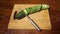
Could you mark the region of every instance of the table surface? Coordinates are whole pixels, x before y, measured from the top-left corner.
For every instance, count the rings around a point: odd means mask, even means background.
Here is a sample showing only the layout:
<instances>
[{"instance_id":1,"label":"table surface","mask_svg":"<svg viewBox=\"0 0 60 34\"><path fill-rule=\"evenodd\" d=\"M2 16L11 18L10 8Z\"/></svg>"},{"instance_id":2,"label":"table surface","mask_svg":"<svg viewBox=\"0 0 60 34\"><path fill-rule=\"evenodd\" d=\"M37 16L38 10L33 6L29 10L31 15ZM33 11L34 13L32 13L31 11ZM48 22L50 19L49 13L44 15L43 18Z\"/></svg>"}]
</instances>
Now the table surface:
<instances>
[{"instance_id":1,"label":"table surface","mask_svg":"<svg viewBox=\"0 0 60 34\"><path fill-rule=\"evenodd\" d=\"M60 32L60 26L59 28L60 24L59 21L60 23L60 0L0 0L0 5L1 3L0 8L0 34L59 34ZM49 12L52 26L52 29L50 30L44 30L40 31L34 30L30 29L32 30L25 30L21 29L23 30L17 29L19 30L15 29L7 29L9 21L13 8L14 4L42 4L40 3L45 3L50 5L50 11Z\"/></svg>"}]
</instances>

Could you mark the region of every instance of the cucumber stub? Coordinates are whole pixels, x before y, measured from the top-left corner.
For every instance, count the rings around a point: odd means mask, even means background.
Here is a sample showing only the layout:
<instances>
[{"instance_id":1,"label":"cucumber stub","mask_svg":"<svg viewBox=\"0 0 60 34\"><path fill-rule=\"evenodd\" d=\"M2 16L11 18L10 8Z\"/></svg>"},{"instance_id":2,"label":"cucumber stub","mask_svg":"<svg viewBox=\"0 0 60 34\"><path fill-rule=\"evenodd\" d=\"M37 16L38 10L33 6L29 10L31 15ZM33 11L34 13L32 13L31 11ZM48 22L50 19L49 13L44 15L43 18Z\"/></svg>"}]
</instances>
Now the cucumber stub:
<instances>
[{"instance_id":1,"label":"cucumber stub","mask_svg":"<svg viewBox=\"0 0 60 34\"><path fill-rule=\"evenodd\" d=\"M15 15L15 19L21 19L25 17L26 16L23 10L22 11Z\"/></svg>"}]
</instances>

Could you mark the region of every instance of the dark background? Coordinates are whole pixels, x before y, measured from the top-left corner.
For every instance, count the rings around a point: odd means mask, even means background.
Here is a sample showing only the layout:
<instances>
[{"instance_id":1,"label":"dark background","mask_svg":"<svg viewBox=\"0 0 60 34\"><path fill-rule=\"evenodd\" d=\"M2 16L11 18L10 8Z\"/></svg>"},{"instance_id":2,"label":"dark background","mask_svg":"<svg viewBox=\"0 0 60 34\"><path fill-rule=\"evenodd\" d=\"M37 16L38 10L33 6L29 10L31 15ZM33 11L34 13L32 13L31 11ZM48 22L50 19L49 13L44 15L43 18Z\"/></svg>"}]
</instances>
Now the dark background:
<instances>
[{"instance_id":1,"label":"dark background","mask_svg":"<svg viewBox=\"0 0 60 34\"><path fill-rule=\"evenodd\" d=\"M0 0L0 34L60 34L60 22L59 24L60 20L60 0ZM11 29L13 30L7 29L9 21L13 8L14 4L42 4L40 3L45 3L50 5L50 11L49 12L52 26L52 29L50 30L43 30L40 32L36 30L31 30L33 29L29 30L22 30L24 29L20 30L22 29L18 30Z\"/></svg>"}]
</instances>

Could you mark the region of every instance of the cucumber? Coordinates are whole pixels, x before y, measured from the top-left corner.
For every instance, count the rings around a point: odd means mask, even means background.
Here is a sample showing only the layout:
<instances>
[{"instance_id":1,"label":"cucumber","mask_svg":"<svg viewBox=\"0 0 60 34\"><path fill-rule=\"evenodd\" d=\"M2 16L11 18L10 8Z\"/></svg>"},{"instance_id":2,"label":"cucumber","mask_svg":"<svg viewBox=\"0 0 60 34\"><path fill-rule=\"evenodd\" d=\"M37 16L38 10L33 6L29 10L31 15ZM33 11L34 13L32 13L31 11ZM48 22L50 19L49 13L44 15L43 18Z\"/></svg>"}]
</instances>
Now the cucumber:
<instances>
[{"instance_id":1,"label":"cucumber","mask_svg":"<svg viewBox=\"0 0 60 34\"><path fill-rule=\"evenodd\" d=\"M19 11L19 13L15 15L15 19L21 19L25 17L26 16L23 10L22 9L20 13Z\"/></svg>"},{"instance_id":2,"label":"cucumber","mask_svg":"<svg viewBox=\"0 0 60 34\"><path fill-rule=\"evenodd\" d=\"M27 15L40 11L42 9L41 4L40 6L36 6L27 8L24 9L26 10L28 14Z\"/></svg>"},{"instance_id":3,"label":"cucumber","mask_svg":"<svg viewBox=\"0 0 60 34\"><path fill-rule=\"evenodd\" d=\"M32 14L38 12L42 10L49 9L49 5L43 4L39 4L41 5L30 7L26 8L23 10L21 10L17 15L16 13L15 19L21 19L25 17L27 15Z\"/></svg>"}]
</instances>

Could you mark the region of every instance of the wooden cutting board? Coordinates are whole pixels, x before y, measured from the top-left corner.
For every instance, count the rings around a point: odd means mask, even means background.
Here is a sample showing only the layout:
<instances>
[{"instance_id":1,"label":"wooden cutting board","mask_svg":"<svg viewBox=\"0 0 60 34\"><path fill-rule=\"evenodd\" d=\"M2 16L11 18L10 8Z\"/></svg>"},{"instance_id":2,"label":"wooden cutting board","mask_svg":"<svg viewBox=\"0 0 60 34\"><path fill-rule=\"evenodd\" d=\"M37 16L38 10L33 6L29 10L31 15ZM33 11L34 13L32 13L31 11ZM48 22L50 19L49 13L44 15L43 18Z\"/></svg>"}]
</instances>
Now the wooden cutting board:
<instances>
[{"instance_id":1,"label":"wooden cutting board","mask_svg":"<svg viewBox=\"0 0 60 34\"><path fill-rule=\"evenodd\" d=\"M12 12L8 26L8 29L35 29L33 25L32 25L27 17L24 18L19 20L14 20L13 16L14 16L15 11L19 11L18 12L22 9L29 7L36 6L40 4L15 4ZM32 18L31 19L35 21L38 26L42 29L51 29L51 24L50 20L49 13L48 9L44 10L43 10L39 12L32 14L28 15Z\"/></svg>"}]
</instances>

